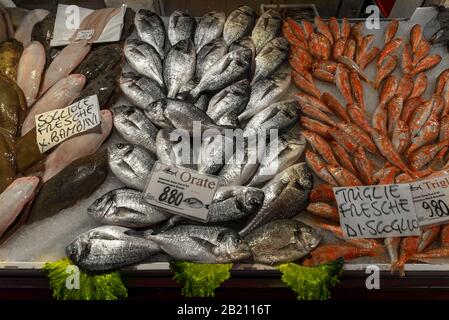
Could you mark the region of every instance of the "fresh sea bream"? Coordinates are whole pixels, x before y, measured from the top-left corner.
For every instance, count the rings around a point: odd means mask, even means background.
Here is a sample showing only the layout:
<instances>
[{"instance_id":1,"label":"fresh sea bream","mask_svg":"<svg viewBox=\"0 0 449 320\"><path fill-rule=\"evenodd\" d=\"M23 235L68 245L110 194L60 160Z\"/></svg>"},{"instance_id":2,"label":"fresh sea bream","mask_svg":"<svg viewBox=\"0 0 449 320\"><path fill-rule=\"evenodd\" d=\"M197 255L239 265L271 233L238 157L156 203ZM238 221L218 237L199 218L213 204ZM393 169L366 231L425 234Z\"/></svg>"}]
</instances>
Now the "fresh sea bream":
<instances>
[{"instance_id":1,"label":"fresh sea bream","mask_svg":"<svg viewBox=\"0 0 449 320\"><path fill-rule=\"evenodd\" d=\"M160 252L159 246L148 240L130 235L133 231L127 228L115 226L102 226L83 233L73 240L66 248L66 255L78 266L84 270L94 272L116 270L125 266L139 263L153 255Z\"/></svg>"},{"instance_id":2,"label":"fresh sea bream","mask_svg":"<svg viewBox=\"0 0 449 320\"><path fill-rule=\"evenodd\" d=\"M109 167L116 177L128 187L139 190L144 190L154 164L157 160L156 156L142 147L130 144L118 144L109 146L108 151L108 157Z\"/></svg>"},{"instance_id":3,"label":"fresh sea bream","mask_svg":"<svg viewBox=\"0 0 449 320\"><path fill-rule=\"evenodd\" d=\"M169 18L168 33L168 37L170 42L172 46L176 45L179 41L186 40L194 40L194 36L196 27L196 21L187 11L177 10L171 14Z\"/></svg>"},{"instance_id":4,"label":"fresh sea bream","mask_svg":"<svg viewBox=\"0 0 449 320\"><path fill-rule=\"evenodd\" d=\"M82 157L93 154L100 148L103 143L109 136L113 127L112 120L112 113L108 110L101 110L101 127L99 132L95 131L83 134L72 138L59 145L45 160L45 172L42 179L44 183L52 178L56 175L72 162Z\"/></svg>"},{"instance_id":5,"label":"fresh sea bream","mask_svg":"<svg viewBox=\"0 0 449 320\"><path fill-rule=\"evenodd\" d=\"M233 150L234 142L232 137L228 137L225 135L218 135L205 138L204 137L200 152L198 167L198 171L202 173L209 174L217 174L223 167L227 162L233 155Z\"/></svg>"},{"instance_id":6,"label":"fresh sea bream","mask_svg":"<svg viewBox=\"0 0 449 320\"><path fill-rule=\"evenodd\" d=\"M196 78L201 79L208 70L218 61L226 54L228 53L228 46L223 38L218 38L203 46L199 52L198 51L196 62L197 62L196 69Z\"/></svg>"},{"instance_id":7,"label":"fresh sea bream","mask_svg":"<svg viewBox=\"0 0 449 320\"><path fill-rule=\"evenodd\" d=\"M250 35L252 31L256 21L256 13L251 7L247 6L242 6L232 12L228 17L225 23L223 32L223 36L226 42L230 45L236 41L246 36Z\"/></svg>"},{"instance_id":8,"label":"fresh sea bream","mask_svg":"<svg viewBox=\"0 0 449 320\"><path fill-rule=\"evenodd\" d=\"M163 73L163 66L162 61L157 51L150 45L142 41L134 39L128 39L125 44L124 49L124 53L127 61L132 68L138 73L143 75L156 81L161 88L165 87L164 86Z\"/></svg>"},{"instance_id":9,"label":"fresh sea bream","mask_svg":"<svg viewBox=\"0 0 449 320\"><path fill-rule=\"evenodd\" d=\"M276 103L265 109L253 117L246 126L244 132L244 136L249 136L259 134L271 135L271 130L277 130L278 133L283 133L291 128L299 121L298 104L296 101L285 101Z\"/></svg>"},{"instance_id":10,"label":"fresh sea bream","mask_svg":"<svg viewBox=\"0 0 449 320\"><path fill-rule=\"evenodd\" d=\"M269 9L262 14L258 20L252 32L252 38L255 44L256 50L256 56L260 52L269 41L275 38L280 34L282 27L282 18L278 12L272 9Z\"/></svg>"},{"instance_id":11,"label":"fresh sea bream","mask_svg":"<svg viewBox=\"0 0 449 320\"><path fill-rule=\"evenodd\" d=\"M225 224L234 221L246 218L257 212L261 207L264 201L264 192L260 189L241 186L233 186L229 187L220 187L215 194L214 198L210 206L207 224L210 225ZM183 223L185 224L190 219L177 215L173 215L162 228L163 230L167 230L178 224ZM194 223L194 221L190 221L190 223Z\"/></svg>"},{"instance_id":12,"label":"fresh sea bream","mask_svg":"<svg viewBox=\"0 0 449 320\"><path fill-rule=\"evenodd\" d=\"M198 53L203 46L218 38L222 36L225 22L226 16L224 12L219 12L213 11L208 13L207 13L201 17L196 28L194 38L194 42Z\"/></svg>"},{"instance_id":13,"label":"fresh sea bream","mask_svg":"<svg viewBox=\"0 0 449 320\"><path fill-rule=\"evenodd\" d=\"M245 108L250 98L251 88L248 80L244 79L229 86L218 93L211 99L207 111L207 113L217 124L222 125L237 127L239 126L238 116Z\"/></svg>"},{"instance_id":14,"label":"fresh sea bream","mask_svg":"<svg viewBox=\"0 0 449 320\"><path fill-rule=\"evenodd\" d=\"M33 199L40 181L38 177L25 177L16 179L5 191L0 194L0 238L8 228L22 211L23 208Z\"/></svg>"},{"instance_id":15,"label":"fresh sea bream","mask_svg":"<svg viewBox=\"0 0 449 320\"><path fill-rule=\"evenodd\" d=\"M41 80L46 62L46 55L45 50L41 43L33 40L25 49L20 59L18 68L17 83L22 90L26 98L28 107L32 106L36 100L40 88Z\"/></svg>"},{"instance_id":16,"label":"fresh sea bream","mask_svg":"<svg viewBox=\"0 0 449 320\"><path fill-rule=\"evenodd\" d=\"M164 61L163 72L164 81L167 88L167 97L171 98L175 98L180 91L181 87L186 83L194 76L196 65L196 55L193 43L189 38L178 42L170 49Z\"/></svg>"},{"instance_id":17,"label":"fresh sea bream","mask_svg":"<svg viewBox=\"0 0 449 320\"><path fill-rule=\"evenodd\" d=\"M262 208L239 233L243 236L247 235L257 228L271 221L281 219L288 219L300 212L307 206L309 194L313 186L313 177L311 172L305 163L300 163L292 166L281 172L274 178L262 189L265 193L265 200Z\"/></svg>"},{"instance_id":18,"label":"fresh sea bream","mask_svg":"<svg viewBox=\"0 0 449 320\"><path fill-rule=\"evenodd\" d=\"M177 134L175 130L165 129L161 129L158 133L156 138L156 142L157 156L159 161L165 164L196 169L194 154L194 148L191 147L190 142L190 136L180 137Z\"/></svg>"},{"instance_id":19,"label":"fresh sea bream","mask_svg":"<svg viewBox=\"0 0 449 320\"><path fill-rule=\"evenodd\" d=\"M190 93L193 98L197 98L202 92L215 92L223 89L231 84L248 77L251 70L251 64L252 54L250 49L242 49L241 50L233 51L225 55L218 61L205 73L197 87L190 92Z\"/></svg>"},{"instance_id":20,"label":"fresh sea bream","mask_svg":"<svg viewBox=\"0 0 449 320\"><path fill-rule=\"evenodd\" d=\"M297 133L296 127L291 131L270 142L266 148L262 158L260 161L260 165L248 186L259 186L275 177L280 172L297 162L305 150L306 144L306 139L301 135Z\"/></svg>"},{"instance_id":21,"label":"fresh sea bream","mask_svg":"<svg viewBox=\"0 0 449 320\"><path fill-rule=\"evenodd\" d=\"M134 22L138 34L141 40L147 43L153 47L158 52L161 59L163 59L165 55L164 50L166 38L166 33L164 24L161 18L155 13L149 10L141 9L136 13Z\"/></svg>"},{"instance_id":22,"label":"fresh sea bream","mask_svg":"<svg viewBox=\"0 0 449 320\"><path fill-rule=\"evenodd\" d=\"M132 228L141 228L148 227L167 220L171 215L149 204L145 199L141 191L137 191L132 189L123 188L108 192L100 198L95 201L88 209L88 214L94 219L100 223L110 225L114 225Z\"/></svg>"},{"instance_id":23,"label":"fresh sea bream","mask_svg":"<svg viewBox=\"0 0 449 320\"><path fill-rule=\"evenodd\" d=\"M228 228L206 226L180 225L158 234L146 235L146 238L159 245L162 250L171 256L174 260L204 263L227 263L241 261L250 258L251 254L249 247L240 237L237 233Z\"/></svg>"},{"instance_id":24,"label":"fresh sea bream","mask_svg":"<svg viewBox=\"0 0 449 320\"><path fill-rule=\"evenodd\" d=\"M255 59L256 66L254 75L253 82L256 82L265 78L269 76L275 72L287 59L289 55L290 48L288 42L283 38L275 38L266 44L262 50L258 53Z\"/></svg>"},{"instance_id":25,"label":"fresh sea bream","mask_svg":"<svg viewBox=\"0 0 449 320\"><path fill-rule=\"evenodd\" d=\"M282 263L293 262L305 256L315 248L317 247L321 239L321 233L306 225L298 221L292 220L276 220L260 227L244 238L252 250L254 262L258 263L272 265Z\"/></svg>"},{"instance_id":26,"label":"fresh sea bream","mask_svg":"<svg viewBox=\"0 0 449 320\"><path fill-rule=\"evenodd\" d=\"M159 131L151 122L140 109L133 106L116 106L111 109L114 115L114 127L127 142L141 146L147 149L153 153L156 153L156 137Z\"/></svg>"},{"instance_id":27,"label":"fresh sea bream","mask_svg":"<svg viewBox=\"0 0 449 320\"><path fill-rule=\"evenodd\" d=\"M162 128L171 129L185 129L188 133L193 134L194 122L201 122L201 132L212 129L217 132L222 132L226 129L218 125L204 112L187 101L172 99L166 98L168 99L162 99L151 104L145 111L146 116L156 125Z\"/></svg>"},{"instance_id":28,"label":"fresh sea bream","mask_svg":"<svg viewBox=\"0 0 449 320\"><path fill-rule=\"evenodd\" d=\"M157 100L162 99L166 97L165 93L159 86L156 81L141 75L136 74L131 72L122 74L119 80L120 88L124 94L133 104L142 109L147 109L150 104Z\"/></svg>"},{"instance_id":29,"label":"fresh sea bream","mask_svg":"<svg viewBox=\"0 0 449 320\"><path fill-rule=\"evenodd\" d=\"M79 96L83 89L86 81L85 76L78 74L72 74L60 80L53 86L42 96L36 102L30 110L22 125L22 136L23 136L35 127L35 116L39 114L57 109L64 108L68 106Z\"/></svg>"},{"instance_id":30,"label":"fresh sea bream","mask_svg":"<svg viewBox=\"0 0 449 320\"><path fill-rule=\"evenodd\" d=\"M270 77L259 81L251 85L251 93L249 101L245 109L239 116L239 120L242 121L248 120L261 111L269 106L279 98L286 92L290 85L291 81L291 73L283 70L277 72Z\"/></svg>"},{"instance_id":31,"label":"fresh sea bream","mask_svg":"<svg viewBox=\"0 0 449 320\"><path fill-rule=\"evenodd\" d=\"M253 71L255 57L256 55L256 50L255 45L251 37L244 37L240 39L235 41L230 45L229 46L229 52L234 51L241 49L250 49L252 53L252 57L251 61L252 65L252 70L250 71Z\"/></svg>"},{"instance_id":32,"label":"fresh sea bream","mask_svg":"<svg viewBox=\"0 0 449 320\"><path fill-rule=\"evenodd\" d=\"M218 175L220 178L219 186L233 186L246 185L258 168L260 156L264 148L260 148L260 144L255 141L244 140L243 145L236 144L236 150L234 154L224 166Z\"/></svg>"}]
</instances>

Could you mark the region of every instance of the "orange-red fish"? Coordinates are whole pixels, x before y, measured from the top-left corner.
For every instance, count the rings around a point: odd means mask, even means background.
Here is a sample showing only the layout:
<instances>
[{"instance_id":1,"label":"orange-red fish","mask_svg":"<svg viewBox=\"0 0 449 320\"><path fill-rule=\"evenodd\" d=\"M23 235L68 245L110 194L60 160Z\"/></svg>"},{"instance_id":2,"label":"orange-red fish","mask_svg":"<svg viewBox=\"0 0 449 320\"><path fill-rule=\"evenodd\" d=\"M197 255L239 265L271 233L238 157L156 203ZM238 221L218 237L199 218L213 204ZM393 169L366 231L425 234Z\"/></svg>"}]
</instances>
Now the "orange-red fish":
<instances>
[{"instance_id":1,"label":"orange-red fish","mask_svg":"<svg viewBox=\"0 0 449 320\"><path fill-rule=\"evenodd\" d=\"M430 54L430 43L424 39L423 39L421 40L416 52L414 53L413 60L412 62L414 67L421 61Z\"/></svg>"},{"instance_id":2,"label":"orange-red fish","mask_svg":"<svg viewBox=\"0 0 449 320\"><path fill-rule=\"evenodd\" d=\"M401 154L406 151L406 149L410 146L411 142L411 139L409 130L407 125L405 122L398 118L396 121L392 134L392 142L393 146L398 153Z\"/></svg>"},{"instance_id":3,"label":"orange-red fish","mask_svg":"<svg viewBox=\"0 0 449 320\"><path fill-rule=\"evenodd\" d=\"M353 60L354 60L356 51L356 42L352 39L350 39L346 41L344 50L343 55Z\"/></svg>"},{"instance_id":4,"label":"orange-red fish","mask_svg":"<svg viewBox=\"0 0 449 320\"><path fill-rule=\"evenodd\" d=\"M360 179L348 170L338 165L330 164L326 166L326 167L328 171L337 182L339 186L343 187L346 186L361 186L364 184L359 180Z\"/></svg>"},{"instance_id":5,"label":"orange-red fish","mask_svg":"<svg viewBox=\"0 0 449 320\"><path fill-rule=\"evenodd\" d=\"M338 222L339 222L339 214L337 208L327 203L323 202L315 202L313 203L308 203L310 204L306 207L306 211L311 214L315 216L323 218L331 221Z\"/></svg>"},{"instance_id":6,"label":"orange-red fish","mask_svg":"<svg viewBox=\"0 0 449 320\"><path fill-rule=\"evenodd\" d=\"M321 179L329 184L333 186L338 186L338 184L329 172L325 163L317 154L310 150L306 150L305 155L305 160L308 167Z\"/></svg>"},{"instance_id":7,"label":"orange-red fish","mask_svg":"<svg viewBox=\"0 0 449 320\"><path fill-rule=\"evenodd\" d=\"M361 108L366 113L366 109L364 95L364 91L362 83L359 77L359 74L355 71L350 71L349 76L352 93L355 101Z\"/></svg>"},{"instance_id":8,"label":"orange-red fish","mask_svg":"<svg viewBox=\"0 0 449 320\"><path fill-rule=\"evenodd\" d=\"M368 256L376 256L380 253L378 248L372 249L359 248L354 246L346 245L322 245L317 248L308 255L304 260L302 265L309 267L317 266L331 262L336 260L342 257L345 261L361 257Z\"/></svg>"},{"instance_id":9,"label":"orange-red fish","mask_svg":"<svg viewBox=\"0 0 449 320\"><path fill-rule=\"evenodd\" d=\"M292 74L292 80L296 87L308 94L314 96L314 97L319 99L321 95L320 91L316 87L313 82L310 82L305 78L295 71L293 69Z\"/></svg>"},{"instance_id":10,"label":"orange-red fish","mask_svg":"<svg viewBox=\"0 0 449 320\"><path fill-rule=\"evenodd\" d=\"M347 111L349 116L354 124L356 124L364 131L369 134L372 128L371 125L368 120L365 113L363 111L357 104L348 104L347 107Z\"/></svg>"},{"instance_id":11,"label":"orange-red fish","mask_svg":"<svg viewBox=\"0 0 449 320\"><path fill-rule=\"evenodd\" d=\"M383 63L386 58L394 53L396 49L398 49L402 44L402 39L398 38L395 38L386 44L380 53L377 62L377 67L379 68Z\"/></svg>"},{"instance_id":12,"label":"orange-red fish","mask_svg":"<svg viewBox=\"0 0 449 320\"><path fill-rule=\"evenodd\" d=\"M398 61L398 57L395 55L391 55L384 59L385 60L378 70L376 75L375 86L376 89L379 88L383 80L387 78L390 74L391 75L396 68Z\"/></svg>"},{"instance_id":13,"label":"orange-red fish","mask_svg":"<svg viewBox=\"0 0 449 320\"><path fill-rule=\"evenodd\" d=\"M400 22L396 19L392 19L388 25L387 26L384 33L385 37L384 38L384 43L386 44L393 40L396 35L398 29L399 23Z\"/></svg>"},{"instance_id":14,"label":"orange-red fish","mask_svg":"<svg viewBox=\"0 0 449 320\"><path fill-rule=\"evenodd\" d=\"M388 115L387 108L385 104L379 103L376 108L373 114L372 123L372 127L377 130L386 135L388 132L388 125L387 127L388 121Z\"/></svg>"},{"instance_id":15,"label":"orange-red fish","mask_svg":"<svg viewBox=\"0 0 449 320\"><path fill-rule=\"evenodd\" d=\"M328 92L324 92L321 98L322 100L334 114L342 120L346 122L350 122L351 121L349 116L346 111L346 109L342 106L338 100L329 93Z\"/></svg>"},{"instance_id":16,"label":"orange-red fish","mask_svg":"<svg viewBox=\"0 0 449 320\"><path fill-rule=\"evenodd\" d=\"M318 32L326 37L329 41L332 46L334 43L334 39L327 23L319 16L315 16L314 18L314 22Z\"/></svg>"},{"instance_id":17,"label":"orange-red fish","mask_svg":"<svg viewBox=\"0 0 449 320\"><path fill-rule=\"evenodd\" d=\"M404 101L403 97L398 96L394 96L387 105L388 119L388 134L391 135L393 131L394 127L402 112Z\"/></svg>"},{"instance_id":18,"label":"orange-red fish","mask_svg":"<svg viewBox=\"0 0 449 320\"><path fill-rule=\"evenodd\" d=\"M345 99L348 104L353 104L354 102L351 89L348 70L341 64L339 64L336 71L335 78L336 85L338 89Z\"/></svg>"},{"instance_id":19,"label":"orange-red fish","mask_svg":"<svg viewBox=\"0 0 449 320\"><path fill-rule=\"evenodd\" d=\"M421 72L426 71L434 67L440 63L442 59L441 55L435 54L434 55L430 55L421 60L415 67L410 74L415 75Z\"/></svg>"},{"instance_id":20,"label":"orange-red fish","mask_svg":"<svg viewBox=\"0 0 449 320\"><path fill-rule=\"evenodd\" d=\"M355 153L354 156L354 165L358 173L358 175L361 179L364 184L367 185L372 185L374 184L373 179L374 170L375 170L374 166L370 159L367 156L363 148L364 147L359 147Z\"/></svg>"},{"instance_id":21,"label":"orange-red fish","mask_svg":"<svg viewBox=\"0 0 449 320\"><path fill-rule=\"evenodd\" d=\"M335 76L334 74L322 69L313 69L312 72L313 77L319 80L330 83L335 84Z\"/></svg>"},{"instance_id":22,"label":"orange-red fish","mask_svg":"<svg viewBox=\"0 0 449 320\"><path fill-rule=\"evenodd\" d=\"M335 43L338 39L340 39L341 38L340 33L340 29L339 24L336 18L337 17L331 17L328 22L329 28ZM343 39L344 41L347 39Z\"/></svg>"},{"instance_id":23,"label":"orange-red fish","mask_svg":"<svg viewBox=\"0 0 449 320\"><path fill-rule=\"evenodd\" d=\"M428 79L427 75L423 72L418 74L417 74L416 78L415 78L412 92L409 97L409 99L420 97L423 95L427 88L428 83Z\"/></svg>"},{"instance_id":24,"label":"orange-red fish","mask_svg":"<svg viewBox=\"0 0 449 320\"><path fill-rule=\"evenodd\" d=\"M421 25L417 24L416 24L411 28L410 35L410 44L412 51L413 54L415 54L419 47L419 45L421 41L423 38L423 31Z\"/></svg>"},{"instance_id":25,"label":"orange-red fish","mask_svg":"<svg viewBox=\"0 0 449 320\"><path fill-rule=\"evenodd\" d=\"M313 33L310 38L309 41L309 48L310 52L316 59L321 60L327 60L330 58L332 49L331 44L328 39L328 38L323 35L320 33Z\"/></svg>"},{"instance_id":26,"label":"orange-red fish","mask_svg":"<svg viewBox=\"0 0 449 320\"><path fill-rule=\"evenodd\" d=\"M307 130L303 130L302 134L305 138L314 151L318 153L328 164L338 164L338 163L334 156L331 148L327 141L317 134Z\"/></svg>"},{"instance_id":27,"label":"orange-red fish","mask_svg":"<svg viewBox=\"0 0 449 320\"><path fill-rule=\"evenodd\" d=\"M412 72L414 66L413 62L413 58L411 54L409 45L407 44L406 44L403 49L403 50L401 58L401 64L402 70L404 74L408 74Z\"/></svg>"},{"instance_id":28,"label":"orange-red fish","mask_svg":"<svg viewBox=\"0 0 449 320\"><path fill-rule=\"evenodd\" d=\"M329 128L328 132L335 141L333 141L337 143L350 153L352 154L356 151L359 146L360 145L344 132L336 128ZM347 167L343 165L345 168ZM338 157L337 153L336 156Z\"/></svg>"},{"instance_id":29,"label":"orange-red fish","mask_svg":"<svg viewBox=\"0 0 449 320\"><path fill-rule=\"evenodd\" d=\"M303 128L307 130L311 131L317 134L326 139L331 139L332 137L329 133L329 131L330 127L326 125L321 122L308 117L302 116L300 120L300 122Z\"/></svg>"},{"instance_id":30,"label":"orange-red fish","mask_svg":"<svg viewBox=\"0 0 449 320\"><path fill-rule=\"evenodd\" d=\"M312 202L320 202L325 201L330 202L334 202L336 201L335 196L333 190L333 186L330 184L324 183L320 185L313 188L310 193L309 197L309 201Z\"/></svg>"},{"instance_id":31,"label":"orange-red fish","mask_svg":"<svg viewBox=\"0 0 449 320\"><path fill-rule=\"evenodd\" d=\"M423 104L423 101L420 96L416 98L411 98L406 101L403 108L401 115L401 120L405 121L408 124L411 117L414 113L417 107Z\"/></svg>"},{"instance_id":32,"label":"orange-red fish","mask_svg":"<svg viewBox=\"0 0 449 320\"><path fill-rule=\"evenodd\" d=\"M352 123L346 122L347 123L342 122L338 122L337 127L344 132L359 145L362 146L368 151L372 153L377 153L377 149L375 144L373 142L369 135L366 133L356 125Z\"/></svg>"},{"instance_id":33,"label":"orange-red fish","mask_svg":"<svg viewBox=\"0 0 449 320\"><path fill-rule=\"evenodd\" d=\"M303 114L311 118L319 121L323 123L327 124L331 126L335 126L336 122L326 114L320 110L313 106L309 104L300 104L300 108L299 108L302 113Z\"/></svg>"},{"instance_id":34,"label":"orange-red fish","mask_svg":"<svg viewBox=\"0 0 449 320\"><path fill-rule=\"evenodd\" d=\"M400 97L404 100L407 100L411 94L413 89L414 83L413 78L409 75L404 75L400 81L396 92L396 95Z\"/></svg>"},{"instance_id":35,"label":"orange-red fish","mask_svg":"<svg viewBox=\"0 0 449 320\"><path fill-rule=\"evenodd\" d=\"M362 70L364 70L378 55L380 51L381 50L377 47L374 47L361 56L358 62L359 65Z\"/></svg>"},{"instance_id":36,"label":"orange-red fish","mask_svg":"<svg viewBox=\"0 0 449 320\"><path fill-rule=\"evenodd\" d=\"M351 158L345 148L340 145L337 141L331 141L331 146L336 157L341 165L341 166L355 174L357 172L354 167L351 161ZM356 151L359 147L355 147L354 150Z\"/></svg>"},{"instance_id":37,"label":"orange-red fish","mask_svg":"<svg viewBox=\"0 0 449 320\"><path fill-rule=\"evenodd\" d=\"M400 81L399 77L395 75L391 75L386 78L386 79L383 86L379 96L379 104L384 104L386 105L394 96L395 95L399 85Z\"/></svg>"}]
</instances>

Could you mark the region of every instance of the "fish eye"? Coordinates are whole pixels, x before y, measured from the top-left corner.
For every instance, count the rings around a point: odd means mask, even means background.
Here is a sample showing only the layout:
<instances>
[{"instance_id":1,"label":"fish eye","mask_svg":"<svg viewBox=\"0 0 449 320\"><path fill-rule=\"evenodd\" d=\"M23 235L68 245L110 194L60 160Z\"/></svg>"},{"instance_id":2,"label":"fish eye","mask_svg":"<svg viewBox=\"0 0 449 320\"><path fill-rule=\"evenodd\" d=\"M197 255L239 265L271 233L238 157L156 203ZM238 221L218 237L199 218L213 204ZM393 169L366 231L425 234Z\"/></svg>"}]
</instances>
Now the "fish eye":
<instances>
[{"instance_id":1,"label":"fish eye","mask_svg":"<svg viewBox=\"0 0 449 320\"><path fill-rule=\"evenodd\" d=\"M125 144L118 144L116 145L117 149L121 149L120 150L125 148Z\"/></svg>"}]
</instances>

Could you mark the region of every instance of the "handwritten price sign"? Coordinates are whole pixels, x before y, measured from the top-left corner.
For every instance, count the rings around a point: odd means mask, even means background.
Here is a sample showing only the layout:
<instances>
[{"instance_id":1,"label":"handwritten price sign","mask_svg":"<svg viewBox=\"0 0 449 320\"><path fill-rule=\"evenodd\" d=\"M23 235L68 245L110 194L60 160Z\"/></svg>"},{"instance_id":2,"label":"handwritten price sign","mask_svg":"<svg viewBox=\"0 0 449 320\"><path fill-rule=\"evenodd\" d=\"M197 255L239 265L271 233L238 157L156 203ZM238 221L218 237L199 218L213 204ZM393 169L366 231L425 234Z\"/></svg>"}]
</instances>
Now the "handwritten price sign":
<instances>
[{"instance_id":1,"label":"handwritten price sign","mask_svg":"<svg viewBox=\"0 0 449 320\"><path fill-rule=\"evenodd\" d=\"M41 153L44 153L59 144L73 136L87 131L96 127L101 123L100 111L98 99L96 95L81 100L65 108L50 111L45 113L39 114L35 116L37 139L38 147Z\"/></svg>"},{"instance_id":2,"label":"handwritten price sign","mask_svg":"<svg viewBox=\"0 0 449 320\"><path fill-rule=\"evenodd\" d=\"M341 226L346 238L376 238L397 237L419 235L420 233L417 216L411 193L410 185L404 184L402 185L384 185L334 188L334 193L336 197L340 219Z\"/></svg>"}]
</instances>

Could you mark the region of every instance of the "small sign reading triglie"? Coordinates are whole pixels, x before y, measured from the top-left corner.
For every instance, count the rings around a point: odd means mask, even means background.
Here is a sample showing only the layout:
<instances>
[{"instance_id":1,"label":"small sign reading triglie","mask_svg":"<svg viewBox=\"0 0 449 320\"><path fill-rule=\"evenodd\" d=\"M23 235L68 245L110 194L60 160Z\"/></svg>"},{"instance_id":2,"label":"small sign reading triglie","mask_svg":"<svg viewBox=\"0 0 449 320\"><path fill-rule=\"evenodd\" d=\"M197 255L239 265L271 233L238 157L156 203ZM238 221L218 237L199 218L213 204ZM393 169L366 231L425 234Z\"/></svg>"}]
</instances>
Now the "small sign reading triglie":
<instances>
[{"instance_id":1,"label":"small sign reading triglie","mask_svg":"<svg viewBox=\"0 0 449 320\"><path fill-rule=\"evenodd\" d=\"M49 111L35 116L36 130L36 136L39 150L42 154L73 136L87 131L96 127L101 124L100 109L97 95L93 95L85 98L65 108Z\"/></svg>"},{"instance_id":2,"label":"small sign reading triglie","mask_svg":"<svg viewBox=\"0 0 449 320\"><path fill-rule=\"evenodd\" d=\"M436 177L437 178L414 182L410 184L411 186L411 190L420 226L436 225L449 222L449 176Z\"/></svg>"},{"instance_id":3,"label":"small sign reading triglie","mask_svg":"<svg viewBox=\"0 0 449 320\"><path fill-rule=\"evenodd\" d=\"M213 176L201 174L197 171L185 168L167 165L157 161L154 166L146 189L144 194L148 203L164 209L172 213L181 215L203 221L207 221L208 217L209 208L218 187L219 178Z\"/></svg>"},{"instance_id":4,"label":"small sign reading triglie","mask_svg":"<svg viewBox=\"0 0 449 320\"><path fill-rule=\"evenodd\" d=\"M410 188L409 184L403 184L399 185L385 185L365 186L333 188L337 201L341 227L346 238L377 238L396 237L420 235L420 231Z\"/></svg>"}]
</instances>

